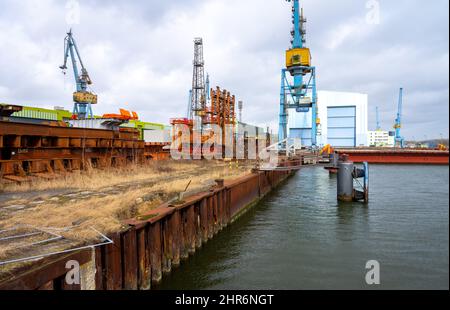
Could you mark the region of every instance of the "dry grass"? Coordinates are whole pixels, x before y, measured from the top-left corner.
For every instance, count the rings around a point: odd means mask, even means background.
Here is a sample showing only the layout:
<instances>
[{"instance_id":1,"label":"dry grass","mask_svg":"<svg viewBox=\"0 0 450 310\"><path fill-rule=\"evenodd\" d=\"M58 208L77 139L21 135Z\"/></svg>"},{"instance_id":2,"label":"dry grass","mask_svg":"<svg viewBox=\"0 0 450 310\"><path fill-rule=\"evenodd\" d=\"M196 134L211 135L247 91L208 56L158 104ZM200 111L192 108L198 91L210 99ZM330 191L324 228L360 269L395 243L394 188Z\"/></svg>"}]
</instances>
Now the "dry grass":
<instances>
[{"instance_id":1,"label":"dry grass","mask_svg":"<svg viewBox=\"0 0 450 310\"><path fill-rule=\"evenodd\" d=\"M86 190L99 189L126 183L149 181L156 180L170 173L182 173L187 172L210 165L204 162L164 161L160 162L156 161L143 165L129 165L123 168L107 169L106 170L94 169L87 171L70 173L64 176L50 180L41 179L31 183L16 184L8 185L2 190L5 192L15 192L40 191L60 189L71 189Z\"/></svg>"},{"instance_id":2,"label":"dry grass","mask_svg":"<svg viewBox=\"0 0 450 310\"><path fill-rule=\"evenodd\" d=\"M226 179L239 177L249 172L248 166L237 169L229 169L228 165L200 162L182 163L166 162L164 163L157 163L147 167L134 167L124 170L115 170L92 172L69 176L63 179L29 185L14 185L14 191L43 190L66 188L71 188L93 190L126 183L131 186L124 187L122 192L113 196L101 197L94 196L86 199L54 202L49 201L29 209L13 213L11 217L0 219L0 229L5 229L21 226L49 229L58 229L63 237L74 245L90 243L99 236L90 228L93 227L102 233L107 234L118 231L123 227L122 220L133 218L146 213L166 201L175 197L186 189L187 184L191 182L188 190L205 189L209 188L215 179L221 178ZM4 258L14 252L14 243L1 247L0 256ZM139 183L146 183L146 186L139 187ZM145 202L140 201L143 196L147 198ZM71 228L65 232L64 228Z\"/></svg>"}]
</instances>

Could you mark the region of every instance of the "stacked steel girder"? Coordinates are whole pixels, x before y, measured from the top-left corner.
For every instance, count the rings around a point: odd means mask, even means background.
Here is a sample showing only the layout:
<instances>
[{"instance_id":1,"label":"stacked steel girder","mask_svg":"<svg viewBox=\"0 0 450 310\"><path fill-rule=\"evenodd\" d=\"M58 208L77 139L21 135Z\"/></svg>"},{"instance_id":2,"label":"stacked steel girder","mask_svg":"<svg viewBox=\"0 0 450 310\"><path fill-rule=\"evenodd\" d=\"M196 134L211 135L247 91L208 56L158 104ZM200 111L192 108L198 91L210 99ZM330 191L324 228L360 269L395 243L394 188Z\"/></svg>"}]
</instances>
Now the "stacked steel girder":
<instances>
[{"instance_id":1,"label":"stacked steel girder","mask_svg":"<svg viewBox=\"0 0 450 310\"><path fill-rule=\"evenodd\" d=\"M203 124L217 124L224 130L226 125L232 125L236 124L236 101L235 96L230 94L227 90L221 90L218 86L216 90L211 89L211 107L206 110L206 117Z\"/></svg>"},{"instance_id":2,"label":"stacked steel girder","mask_svg":"<svg viewBox=\"0 0 450 310\"><path fill-rule=\"evenodd\" d=\"M46 122L46 124L35 124L15 122L5 118L0 120L0 178L15 181L25 181L31 177L48 177L54 174L89 168L105 168L113 166L120 166L130 162L138 163L144 161L144 142L139 139L139 132L134 129L122 128L118 130L110 130L75 128L69 127L65 122Z\"/></svg>"},{"instance_id":3,"label":"stacked steel girder","mask_svg":"<svg viewBox=\"0 0 450 310\"><path fill-rule=\"evenodd\" d=\"M166 147L170 147L170 143L145 143L145 149L144 156L146 160L166 160L170 159L170 149L165 149Z\"/></svg>"},{"instance_id":4,"label":"stacked steel girder","mask_svg":"<svg viewBox=\"0 0 450 310\"><path fill-rule=\"evenodd\" d=\"M227 138L234 146L236 144L235 137L236 113L236 98L227 91L217 87L216 91L211 89L211 105L202 109L202 130L196 130L196 123L194 119L180 118L170 120L173 127L172 136L174 144L172 147L178 148L179 152L183 153L189 152L185 156L197 155L197 158L202 158L202 150L204 145L212 139L216 139L217 143L211 150L212 153L221 151L223 153ZM217 125L222 131L222 133L214 132L218 130L211 125Z\"/></svg>"}]
</instances>

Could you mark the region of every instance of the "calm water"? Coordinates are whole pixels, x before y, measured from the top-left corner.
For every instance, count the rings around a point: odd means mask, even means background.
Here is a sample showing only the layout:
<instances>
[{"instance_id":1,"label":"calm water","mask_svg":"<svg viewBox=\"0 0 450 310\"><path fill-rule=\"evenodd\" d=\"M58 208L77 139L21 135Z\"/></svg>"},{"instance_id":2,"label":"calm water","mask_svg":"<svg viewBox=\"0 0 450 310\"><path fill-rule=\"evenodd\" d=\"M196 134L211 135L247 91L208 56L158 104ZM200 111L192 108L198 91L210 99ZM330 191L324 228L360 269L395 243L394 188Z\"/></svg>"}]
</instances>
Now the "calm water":
<instances>
[{"instance_id":1,"label":"calm water","mask_svg":"<svg viewBox=\"0 0 450 310\"><path fill-rule=\"evenodd\" d=\"M371 165L371 201L369 205L357 204L336 204L336 177L330 177L322 167L305 168L289 180L238 221L222 232L164 280L160 289L367 289L365 282L365 263L370 260L378 260L381 265L381 289L449 289L449 166L439 167L409 166L377 166Z\"/></svg>"}]
</instances>

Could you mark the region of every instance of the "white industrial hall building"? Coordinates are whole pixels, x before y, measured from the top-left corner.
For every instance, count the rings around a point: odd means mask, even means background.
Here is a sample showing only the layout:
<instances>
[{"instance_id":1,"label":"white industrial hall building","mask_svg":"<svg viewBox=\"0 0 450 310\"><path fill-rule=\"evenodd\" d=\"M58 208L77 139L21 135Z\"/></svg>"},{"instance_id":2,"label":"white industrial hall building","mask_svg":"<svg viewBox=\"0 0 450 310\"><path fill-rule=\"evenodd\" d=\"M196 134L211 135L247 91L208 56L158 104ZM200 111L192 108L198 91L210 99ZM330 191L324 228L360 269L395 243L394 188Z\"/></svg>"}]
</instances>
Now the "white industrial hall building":
<instances>
[{"instance_id":1,"label":"white industrial hall building","mask_svg":"<svg viewBox=\"0 0 450 310\"><path fill-rule=\"evenodd\" d=\"M344 92L324 91L318 91L318 117L320 121L318 128L318 133L317 142L319 146L330 144L334 147L353 147L368 146L368 94ZM289 138L300 138L303 146L311 146L312 142L311 138L312 124L312 112L306 113L299 113L294 109L290 109L288 118Z\"/></svg>"}]
</instances>

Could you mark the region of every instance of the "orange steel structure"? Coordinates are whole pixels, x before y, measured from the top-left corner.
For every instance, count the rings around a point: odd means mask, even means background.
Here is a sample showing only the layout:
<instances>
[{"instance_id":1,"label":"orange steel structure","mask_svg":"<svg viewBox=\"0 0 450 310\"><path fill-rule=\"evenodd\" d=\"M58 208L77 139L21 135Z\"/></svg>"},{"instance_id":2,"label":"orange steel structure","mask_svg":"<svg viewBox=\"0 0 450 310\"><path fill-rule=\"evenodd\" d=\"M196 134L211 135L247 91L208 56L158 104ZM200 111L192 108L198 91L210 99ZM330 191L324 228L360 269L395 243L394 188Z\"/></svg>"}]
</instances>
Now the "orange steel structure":
<instances>
[{"instance_id":1,"label":"orange steel structure","mask_svg":"<svg viewBox=\"0 0 450 310\"><path fill-rule=\"evenodd\" d=\"M131 112L124 109L120 109L120 114L104 114L103 117L105 119L115 119L127 121L132 120L138 120L139 118L136 112L133 111Z\"/></svg>"},{"instance_id":2,"label":"orange steel structure","mask_svg":"<svg viewBox=\"0 0 450 310\"><path fill-rule=\"evenodd\" d=\"M186 118L176 118L171 120L173 142L178 141L178 149L180 152L184 149L189 151L191 155L201 150L194 150L194 141L201 141L202 146L213 137L214 132L212 130L211 125L216 125L220 127L222 131L221 143L223 152L223 145L225 144L226 134L230 127L232 132L233 140L233 148L236 143L234 137L236 120L236 97L226 90L221 90L219 86L215 89L217 90L211 89L211 104L198 114L202 116L202 128L201 132L195 132L194 127L193 120ZM183 127L189 129L189 136L183 136ZM202 137L197 137L196 135L200 135ZM217 149L212 151L218 151Z\"/></svg>"},{"instance_id":3,"label":"orange steel structure","mask_svg":"<svg viewBox=\"0 0 450 310\"><path fill-rule=\"evenodd\" d=\"M167 150L164 148L170 146L170 143L145 143L144 156L146 160L169 160L170 158L170 150Z\"/></svg>"},{"instance_id":4,"label":"orange steel structure","mask_svg":"<svg viewBox=\"0 0 450 310\"><path fill-rule=\"evenodd\" d=\"M234 95L232 95L226 90L221 91L221 90L218 86L215 90L211 89L211 104L209 108L207 108L205 112L206 116L204 119L203 123L207 125L214 124L219 125L224 132L226 125L232 125L236 124L236 100Z\"/></svg>"}]
</instances>

